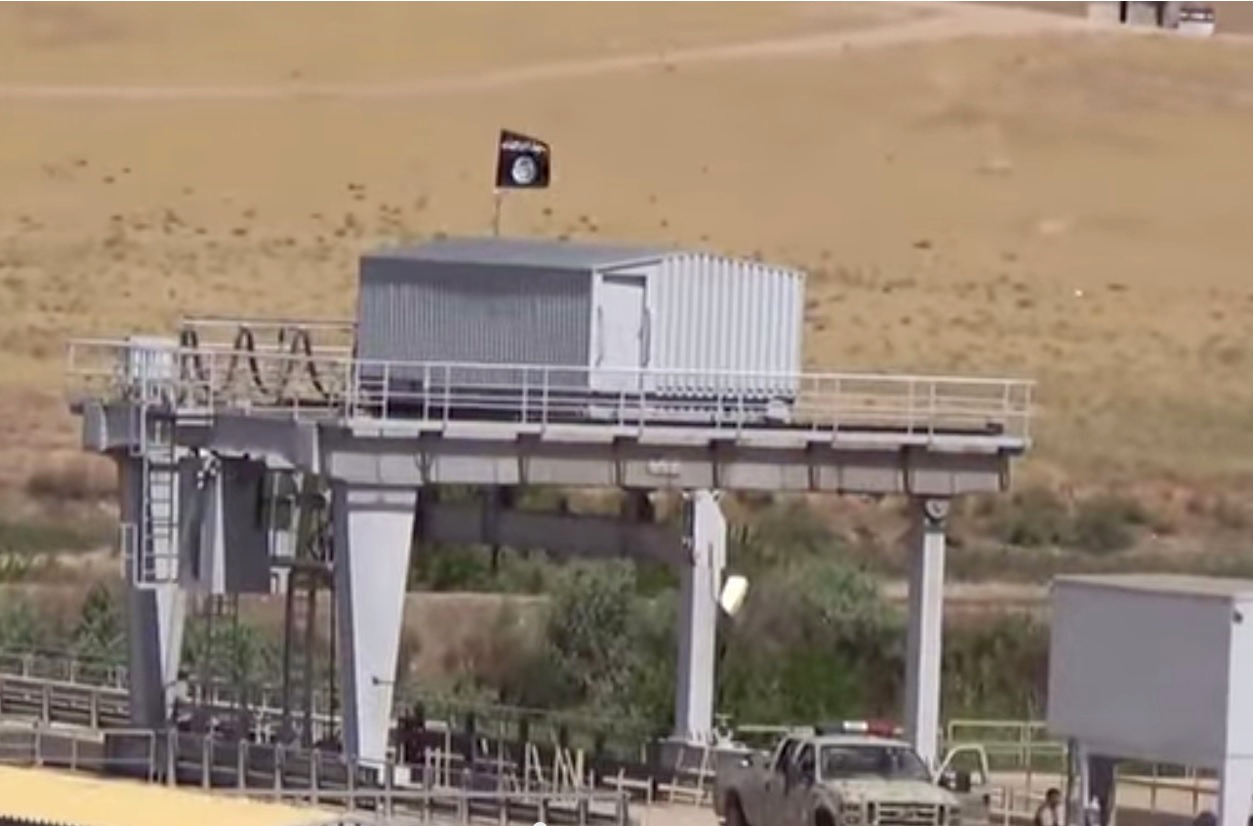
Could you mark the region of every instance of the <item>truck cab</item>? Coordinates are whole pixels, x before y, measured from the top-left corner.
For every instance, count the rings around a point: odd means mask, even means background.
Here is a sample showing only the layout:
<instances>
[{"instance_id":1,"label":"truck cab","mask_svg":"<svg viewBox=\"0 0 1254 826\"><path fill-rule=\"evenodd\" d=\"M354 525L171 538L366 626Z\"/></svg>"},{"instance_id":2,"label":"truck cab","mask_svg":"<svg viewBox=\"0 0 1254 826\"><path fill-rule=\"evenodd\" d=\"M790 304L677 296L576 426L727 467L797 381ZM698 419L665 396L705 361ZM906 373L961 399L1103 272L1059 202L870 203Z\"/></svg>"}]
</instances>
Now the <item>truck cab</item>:
<instances>
[{"instance_id":1,"label":"truck cab","mask_svg":"<svg viewBox=\"0 0 1254 826\"><path fill-rule=\"evenodd\" d=\"M956 826L963 822L987 822L987 797L968 772L954 768L955 753L949 754L940 771L933 773L909 743L895 736L896 732L864 724L843 724L787 732L769 755L754 752L716 779L715 809L725 826Z\"/></svg>"}]
</instances>

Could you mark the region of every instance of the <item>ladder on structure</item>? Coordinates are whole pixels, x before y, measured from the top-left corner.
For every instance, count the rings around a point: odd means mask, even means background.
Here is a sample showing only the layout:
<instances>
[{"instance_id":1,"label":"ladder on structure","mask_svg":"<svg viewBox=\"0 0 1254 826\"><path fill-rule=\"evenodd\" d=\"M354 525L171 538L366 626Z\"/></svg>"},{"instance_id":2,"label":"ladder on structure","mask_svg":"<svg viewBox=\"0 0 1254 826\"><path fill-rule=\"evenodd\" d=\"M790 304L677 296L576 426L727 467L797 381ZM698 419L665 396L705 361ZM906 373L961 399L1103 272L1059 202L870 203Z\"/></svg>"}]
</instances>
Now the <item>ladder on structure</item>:
<instances>
[{"instance_id":1,"label":"ladder on structure","mask_svg":"<svg viewBox=\"0 0 1254 826\"><path fill-rule=\"evenodd\" d=\"M317 678L318 644L318 592L325 589L331 596L332 590L328 505L315 476L303 474L295 490L285 495L296 515L293 555L288 559L284 598L284 633L282 695L283 737L300 740L306 748L314 747L319 740L314 730L316 716L314 683ZM324 713L334 713L334 595L327 601L332 614L328 617L329 667L329 707L320 710ZM295 718L297 709L301 715L300 725Z\"/></svg>"},{"instance_id":2,"label":"ladder on structure","mask_svg":"<svg viewBox=\"0 0 1254 826\"><path fill-rule=\"evenodd\" d=\"M177 416L174 411L152 403L146 397L132 409L136 420L129 454L138 463L139 477L135 494L138 498L135 520L122 525L122 545L127 577L134 586L141 589L179 582L181 573L179 538L179 460L176 434Z\"/></svg>"},{"instance_id":3,"label":"ladder on structure","mask_svg":"<svg viewBox=\"0 0 1254 826\"><path fill-rule=\"evenodd\" d=\"M708 743L704 743L699 746L683 745L678 748L671 783L667 789L669 803L684 802L694 805L702 805L708 801L712 795L715 770L713 763L714 747ZM690 759L694 751L698 752L696 765L692 765Z\"/></svg>"}]
</instances>

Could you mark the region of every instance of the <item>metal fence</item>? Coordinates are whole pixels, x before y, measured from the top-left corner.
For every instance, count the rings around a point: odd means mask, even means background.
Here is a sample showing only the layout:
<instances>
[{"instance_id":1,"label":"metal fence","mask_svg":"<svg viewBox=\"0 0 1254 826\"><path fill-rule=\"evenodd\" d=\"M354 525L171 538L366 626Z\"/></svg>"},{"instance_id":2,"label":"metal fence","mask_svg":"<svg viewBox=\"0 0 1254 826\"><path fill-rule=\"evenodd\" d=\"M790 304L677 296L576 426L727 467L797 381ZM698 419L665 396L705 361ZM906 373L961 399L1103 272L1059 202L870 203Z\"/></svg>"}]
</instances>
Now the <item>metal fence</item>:
<instances>
[{"instance_id":1,"label":"metal fence","mask_svg":"<svg viewBox=\"0 0 1254 826\"><path fill-rule=\"evenodd\" d=\"M643 759L642 744L651 739L651 733L636 722L602 716L492 703L412 688L398 689L394 702L397 715L420 712L430 726L480 731L484 736L503 736L507 730L526 740L626 758ZM127 667L117 662L71 656L59 651L0 649L0 712L7 703L27 714L51 720L84 724L91 697L81 688L98 687L105 690L96 693L98 708L107 721L126 713ZM204 686L194 680L188 683L190 704L224 714L247 708L256 738L267 739L282 722L281 687L259 683L241 687L229 681L216 681ZM314 741L334 730L337 722L330 697L316 687L311 693Z\"/></svg>"},{"instance_id":2,"label":"metal fence","mask_svg":"<svg viewBox=\"0 0 1254 826\"><path fill-rule=\"evenodd\" d=\"M225 795L239 795L253 799L352 811L363 810L385 818L431 821L556 823L577 826L628 826L628 800L626 794L589 790L561 792L439 787L432 777L414 777L393 764L360 765L339 754L243 741L225 741L186 732L119 729L102 732L70 728L54 730L42 725L18 725L8 722L0 725L0 764L46 767L141 779L154 783L197 787Z\"/></svg>"},{"instance_id":3,"label":"metal fence","mask_svg":"<svg viewBox=\"0 0 1254 826\"><path fill-rule=\"evenodd\" d=\"M604 719L498 706L448 698L449 706L427 706L431 747L424 754L409 756L435 785L457 784L465 771L464 755L473 749L480 753L482 767L504 762L499 756L500 744L511 739L538 747L509 760L510 768L528 787L568 790L586 789L588 766L599 765L603 784L651 802L660 791L669 800L705 801L710 773L648 761L643 732L623 741L624 760L605 759L604 741L597 747L595 733ZM0 717L17 715L52 723L125 729L127 716L125 667L110 663L79 660L52 652L0 652ZM945 727L942 737L948 746L966 743L980 744L989 758L995 813L1006 818L1032 813L1048 787L1064 785L1067 745L1048 735L1044 721L953 719ZM1215 806L1217 783L1213 773L1181 766L1127 763L1120 768L1121 804L1152 812L1196 813ZM269 739L282 716L278 709L252 705L253 735L258 741ZM734 727L738 738L771 742L787 726L743 725ZM200 698L229 715L234 697L211 686ZM594 744L585 751L583 740Z\"/></svg>"},{"instance_id":4,"label":"metal fence","mask_svg":"<svg viewBox=\"0 0 1254 826\"><path fill-rule=\"evenodd\" d=\"M955 719L946 724L945 737L948 743L976 742L985 749L995 778L999 779L1007 810L1018 811L1039 805L1049 787L1064 787L1066 774L1067 748L1065 743L1049 735L1044 721L1022 721L979 719ZM1119 807L1166 814L1194 816L1217 805L1218 781L1214 771L1183 765L1126 761L1118 767Z\"/></svg>"},{"instance_id":5,"label":"metal fence","mask_svg":"<svg viewBox=\"0 0 1254 826\"><path fill-rule=\"evenodd\" d=\"M341 347L293 351L284 345L256 344L242 350L237 343L199 343L194 347L111 340L78 339L69 343L67 378L72 398L147 401L195 412L227 408L295 416L362 416L444 422L468 416L537 425L592 421L637 426L693 422L721 430L764 424L830 432L884 429L909 435L976 434L1028 442L1034 382L1010 379L840 373L809 373L783 377L734 372L702 373L704 382L726 377L728 389L689 397L660 397L650 387L682 385L691 372L568 366L426 362L377 362L354 359ZM768 400L741 388L773 384L781 380L797 388L796 399Z\"/></svg>"}]
</instances>

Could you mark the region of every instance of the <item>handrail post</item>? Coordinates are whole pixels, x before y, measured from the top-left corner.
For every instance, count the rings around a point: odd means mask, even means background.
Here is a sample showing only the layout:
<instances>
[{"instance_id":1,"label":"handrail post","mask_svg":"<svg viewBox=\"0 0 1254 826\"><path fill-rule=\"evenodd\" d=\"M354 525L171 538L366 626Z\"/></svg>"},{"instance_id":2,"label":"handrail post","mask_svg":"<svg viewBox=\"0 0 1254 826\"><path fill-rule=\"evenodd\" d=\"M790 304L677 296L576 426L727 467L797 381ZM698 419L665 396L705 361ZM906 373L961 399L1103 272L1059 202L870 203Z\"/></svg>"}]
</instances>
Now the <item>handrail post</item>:
<instances>
[{"instance_id":1,"label":"handrail post","mask_svg":"<svg viewBox=\"0 0 1254 826\"><path fill-rule=\"evenodd\" d=\"M451 415L451 374L452 366L446 363L444 366L444 400L442 421L446 426L449 422Z\"/></svg>"},{"instance_id":2,"label":"handrail post","mask_svg":"<svg viewBox=\"0 0 1254 826\"><path fill-rule=\"evenodd\" d=\"M357 778L357 763L355 758L349 757L346 762L347 772L347 788L348 792L347 807L348 811L355 811L357 800L356 796Z\"/></svg>"},{"instance_id":3,"label":"handrail post","mask_svg":"<svg viewBox=\"0 0 1254 826\"><path fill-rule=\"evenodd\" d=\"M273 745L273 787L276 798L279 797L283 786L282 780L284 745L280 742Z\"/></svg>"},{"instance_id":4,"label":"handrail post","mask_svg":"<svg viewBox=\"0 0 1254 826\"><path fill-rule=\"evenodd\" d=\"M422 420L427 422L430 418L430 401L431 379L431 367L430 363L424 363L421 391L422 401Z\"/></svg>"},{"instance_id":5,"label":"handrail post","mask_svg":"<svg viewBox=\"0 0 1254 826\"><path fill-rule=\"evenodd\" d=\"M343 400L344 414L348 416L356 415L356 408L359 402L359 376L355 375L355 362L351 357L345 360L343 377L344 387L344 396Z\"/></svg>"},{"instance_id":6,"label":"handrail post","mask_svg":"<svg viewBox=\"0 0 1254 826\"><path fill-rule=\"evenodd\" d=\"M525 425L528 421L528 380L529 370L525 365L522 369L522 390L520 416L520 422Z\"/></svg>"},{"instance_id":7,"label":"handrail post","mask_svg":"<svg viewBox=\"0 0 1254 826\"><path fill-rule=\"evenodd\" d=\"M912 377L907 380L907 434L914 435L915 431L916 383L916 379Z\"/></svg>"},{"instance_id":8,"label":"handrail post","mask_svg":"<svg viewBox=\"0 0 1254 826\"><path fill-rule=\"evenodd\" d=\"M201 784L204 789L210 789L212 785L211 781L212 771L212 740L210 736L202 736L201 759Z\"/></svg>"},{"instance_id":9,"label":"handrail post","mask_svg":"<svg viewBox=\"0 0 1254 826\"><path fill-rule=\"evenodd\" d=\"M395 763L390 759L385 761L383 766L384 778L384 798L383 809L386 817L392 818L394 814L394 773Z\"/></svg>"},{"instance_id":10,"label":"handrail post","mask_svg":"<svg viewBox=\"0 0 1254 826\"><path fill-rule=\"evenodd\" d=\"M1033 768L1033 757L1029 742L1030 736L1030 731L1028 725L1020 726L1019 735L1022 759L1025 764L1028 788L1031 788Z\"/></svg>"},{"instance_id":11,"label":"handrail post","mask_svg":"<svg viewBox=\"0 0 1254 826\"><path fill-rule=\"evenodd\" d=\"M389 418L391 389L391 363L387 361L384 365L383 378L383 390L381 402L380 418L386 420Z\"/></svg>"},{"instance_id":12,"label":"handrail post","mask_svg":"<svg viewBox=\"0 0 1254 826\"><path fill-rule=\"evenodd\" d=\"M550 370L547 366L542 369L542 388L541 411L541 422L542 426L547 426L549 417L549 398Z\"/></svg>"},{"instance_id":13,"label":"handrail post","mask_svg":"<svg viewBox=\"0 0 1254 826\"><path fill-rule=\"evenodd\" d=\"M167 729L166 744L166 765L167 785L174 787L177 783L177 764L178 732L176 727L172 726ZM156 747L156 736L154 735L150 742L155 753ZM155 772L155 759L152 765Z\"/></svg>"},{"instance_id":14,"label":"handrail post","mask_svg":"<svg viewBox=\"0 0 1254 826\"><path fill-rule=\"evenodd\" d=\"M937 410L937 393L936 395L937 384L936 379L929 380L929 403L927 433L929 438L933 437L935 433Z\"/></svg>"},{"instance_id":15,"label":"handrail post","mask_svg":"<svg viewBox=\"0 0 1254 826\"><path fill-rule=\"evenodd\" d=\"M320 753L318 749L314 749L310 752L309 759L310 763L309 778L310 804L314 806L319 806L319 783L320 785L319 773Z\"/></svg>"}]
</instances>

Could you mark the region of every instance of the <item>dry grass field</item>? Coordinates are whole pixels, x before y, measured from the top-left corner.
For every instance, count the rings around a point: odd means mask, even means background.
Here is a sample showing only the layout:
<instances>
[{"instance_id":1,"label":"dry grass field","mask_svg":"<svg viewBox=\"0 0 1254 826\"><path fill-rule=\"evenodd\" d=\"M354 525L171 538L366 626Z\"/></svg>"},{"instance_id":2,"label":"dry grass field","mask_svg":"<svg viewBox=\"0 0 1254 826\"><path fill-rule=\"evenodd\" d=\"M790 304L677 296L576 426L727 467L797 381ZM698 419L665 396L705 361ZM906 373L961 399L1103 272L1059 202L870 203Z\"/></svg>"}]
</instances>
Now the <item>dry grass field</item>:
<instances>
[{"instance_id":1,"label":"dry grass field","mask_svg":"<svg viewBox=\"0 0 1254 826\"><path fill-rule=\"evenodd\" d=\"M816 369L945 371L1036 377L1041 401L1034 471L1082 484L1130 478L1199 489L1248 490L1251 467L1251 49L1248 37L1198 41L1093 29L1075 18L980 4L739 4L379 4L3 5L0 15L0 466L11 491L35 474L78 467L76 430L60 399L62 348L65 337L170 328L181 313L342 317L353 311L355 253L378 243L489 228L491 155L496 128L507 126L542 136L555 146L555 186L508 200L502 225L508 233L700 245L795 263L809 268L807 363Z\"/></svg>"}]
</instances>

